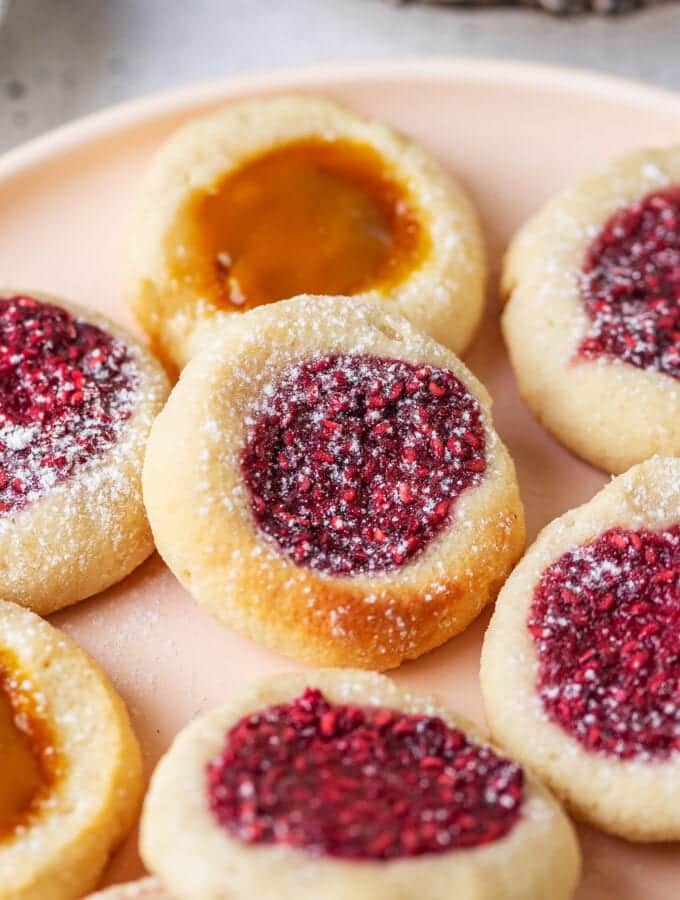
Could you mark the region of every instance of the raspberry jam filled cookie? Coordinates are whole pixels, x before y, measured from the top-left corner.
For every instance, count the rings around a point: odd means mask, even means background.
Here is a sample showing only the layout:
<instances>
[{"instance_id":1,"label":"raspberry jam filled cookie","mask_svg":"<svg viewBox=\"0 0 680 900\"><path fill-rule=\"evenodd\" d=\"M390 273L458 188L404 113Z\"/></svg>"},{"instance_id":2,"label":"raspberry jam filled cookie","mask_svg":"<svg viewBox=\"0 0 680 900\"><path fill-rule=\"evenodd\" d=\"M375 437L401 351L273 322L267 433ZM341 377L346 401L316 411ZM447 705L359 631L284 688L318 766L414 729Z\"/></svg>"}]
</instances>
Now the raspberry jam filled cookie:
<instances>
[{"instance_id":1,"label":"raspberry jam filled cookie","mask_svg":"<svg viewBox=\"0 0 680 900\"><path fill-rule=\"evenodd\" d=\"M306 296L248 312L190 363L152 431L144 469L144 496L157 547L173 572L195 598L230 627L292 657L316 663L384 669L416 657L463 630L495 594L523 549L524 523L513 463L493 429L487 393L452 352L377 305L359 300Z\"/></svg>"},{"instance_id":2,"label":"raspberry jam filled cookie","mask_svg":"<svg viewBox=\"0 0 680 900\"><path fill-rule=\"evenodd\" d=\"M141 850L145 862L178 900L204 900L232 895L270 900L316 900L322 883L324 900L352 897L361 900L447 900L453 896L486 900L540 900L572 897L581 862L573 830L557 803L526 771L488 745L457 718L431 700L401 691L383 675L349 670L324 670L311 674L280 675L258 685L234 703L196 721L179 736L153 776L142 819Z\"/></svg>"},{"instance_id":3,"label":"raspberry jam filled cookie","mask_svg":"<svg viewBox=\"0 0 680 900\"><path fill-rule=\"evenodd\" d=\"M78 601L120 580L152 553L153 545L141 497L141 472L145 443L153 420L168 393L168 383L159 365L144 349L112 323L71 304L39 293L29 295L0 289L0 561L2 568L2 596L44 615Z\"/></svg>"},{"instance_id":4,"label":"raspberry jam filled cookie","mask_svg":"<svg viewBox=\"0 0 680 900\"><path fill-rule=\"evenodd\" d=\"M559 195L522 229L512 244L506 262L504 285L510 298L503 319L503 328L521 393L538 419L566 446L596 466L618 473L656 453L680 454L680 147L640 152L623 157L600 174Z\"/></svg>"},{"instance_id":5,"label":"raspberry jam filled cookie","mask_svg":"<svg viewBox=\"0 0 680 900\"><path fill-rule=\"evenodd\" d=\"M141 757L124 705L98 667L70 639L32 613L12 603L0 603L0 900L74 900L93 888L112 851L133 824L141 793Z\"/></svg>"},{"instance_id":6,"label":"raspberry jam filled cookie","mask_svg":"<svg viewBox=\"0 0 680 900\"><path fill-rule=\"evenodd\" d=\"M602 828L632 840L678 840L680 832L680 459L655 457L614 480L589 503L561 517L544 530L502 589L483 647L482 684L489 725L496 740L536 772L581 816Z\"/></svg>"},{"instance_id":7,"label":"raspberry jam filled cookie","mask_svg":"<svg viewBox=\"0 0 680 900\"><path fill-rule=\"evenodd\" d=\"M181 368L212 333L216 323L257 306L303 294L367 296L400 313L459 353L468 345L482 312L485 274L484 252L475 214L467 198L434 158L384 125L361 118L331 101L307 96L284 96L238 102L182 128L161 150L151 169L131 247L129 300L162 356Z\"/></svg>"}]
</instances>

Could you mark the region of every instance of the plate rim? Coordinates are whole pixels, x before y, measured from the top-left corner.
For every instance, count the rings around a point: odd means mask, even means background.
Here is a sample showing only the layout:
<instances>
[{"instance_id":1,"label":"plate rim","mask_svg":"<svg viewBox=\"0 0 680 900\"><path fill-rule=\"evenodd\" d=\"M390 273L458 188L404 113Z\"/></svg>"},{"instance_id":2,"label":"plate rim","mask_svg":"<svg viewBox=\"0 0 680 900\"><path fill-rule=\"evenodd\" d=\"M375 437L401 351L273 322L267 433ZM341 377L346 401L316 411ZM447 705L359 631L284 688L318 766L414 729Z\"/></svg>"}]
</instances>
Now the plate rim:
<instances>
[{"instance_id":1,"label":"plate rim","mask_svg":"<svg viewBox=\"0 0 680 900\"><path fill-rule=\"evenodd\" d=\"M413 57L408 57L319 63L262 70L198 81L146 94L111 105L68 122L20 144L0 155L0 184L36 165L48 163L86 143L107 138L142 123L190 112L198 106L243 95L272 91L304 89L324 80L329 87L346 82L395 81L406 79L416 82L439 80L473 81L481 84L498 83L534 88L536 84L554 90L605 96L607 100L658 106L680 115L680 92L639 80L592 69L496 58Z\"/></svg>"}]
</instances>

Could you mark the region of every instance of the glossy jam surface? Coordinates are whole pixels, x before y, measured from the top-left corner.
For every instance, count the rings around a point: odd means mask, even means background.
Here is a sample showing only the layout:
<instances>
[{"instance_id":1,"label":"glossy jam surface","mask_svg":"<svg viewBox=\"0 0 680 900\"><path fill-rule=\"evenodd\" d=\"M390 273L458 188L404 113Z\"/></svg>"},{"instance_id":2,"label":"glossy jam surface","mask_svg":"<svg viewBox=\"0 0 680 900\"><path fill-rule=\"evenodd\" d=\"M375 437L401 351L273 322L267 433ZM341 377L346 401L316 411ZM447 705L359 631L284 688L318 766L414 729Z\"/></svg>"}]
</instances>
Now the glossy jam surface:
<instances>
[{"instance_id":1,"label":"glossy jam surface","mask_svg":"<svg viewBox=\"0 0 680 900\"><path fill-rule=\"evenodd\" d=\"M23 693L19 685L21 681L13 661L3 653L0 657L0 842L9 838L19 826L27 825L38 811L42 801L48 793L57 776L58 762L47 727L41 718L31 697Z\"/></svg>"},{"instance_id":2,"label":"glossy jam surface","mask_svg":"<svg viewBox=\"0 0 680 900\"><path fill-rule=\"evenodd\" d=\"M637 367L680 378L680 186L648 195L639 202L616 213L608 222L587 251L581 276L581 296L592 324L579 349L580 356L587 359L616 358Z\"/></svg>"},{"instance_id":3,"label":"glossy jam surface","mask_svg":"<svg viewBox=\"0 0 680 900\"><path fill-rule=\"evenodd\" d=\"M449 370L363 355L315 357L290 367L265 394L253 417L241 461L255 521L293 561L336 576L380 572L397 568L414 558L450 521L457 498L465 490L480 483L485 471L485 434L478 402Z\"/></svg>"},{"instance_id":4,"label":"glossy jam surface","mask_svg":"<svg viewBox=\"0 0 680 900\"><path fill-rule=\"evenodd\" d=\"M398 282L413 268L424 251L425 237L403 188L390 177L380 156L371 147L340 140L333 142L310 140L285 145L250 161L228 175L210 191L194 196L183 210L167 244L173 277L227 310L241 310L304 293L352 295L373 287L387 287Z\"/></svg>"},{"instance_id":5,"label":"glossy jam surface","mask_svg":"<svg viewBox=\"0 0 680 900\"><path fill-rule=\"evenodd\" d=\"M211 813L231 835L246 843L288 845L320 855L354 859L387 860L486 845L507 835L521 816L524 777L521 768L488 748L472 744L462 731L448 726L439 718L408 714L385 708L330 704L317 689L307 689L302 696L290 703L270 707L241 720L227 733L224 751L208 766L207 785Z\"/></svg>"},{"instance_id":6,"label":"glossy jam surface","mask_svg":"<svg viewBox=\"0 0 680 900\"><path fill-rule=\"evenodd\" d=\"M45 494L51 487L72 475L78 467L111 446L134 408L136 379L135 368L124 345L94 325L75 318L62 308L24 296L0 298L0 515L12 513Z\"/></svg>"},{"instance_id":7,"label":"glossy jam surface","mask_svg":"<svg viewBox=\"0 0 680 900\"><path fill-rule=\"evenodd\" d=\"M616 527L596 539L565 554L543 572L534 594L528 622L539 659L538 690L544 707L550 718L589 750L624 758L665 759L680 748L680 525L664 531L629 531Z\"/></svg>"}]
</instances>

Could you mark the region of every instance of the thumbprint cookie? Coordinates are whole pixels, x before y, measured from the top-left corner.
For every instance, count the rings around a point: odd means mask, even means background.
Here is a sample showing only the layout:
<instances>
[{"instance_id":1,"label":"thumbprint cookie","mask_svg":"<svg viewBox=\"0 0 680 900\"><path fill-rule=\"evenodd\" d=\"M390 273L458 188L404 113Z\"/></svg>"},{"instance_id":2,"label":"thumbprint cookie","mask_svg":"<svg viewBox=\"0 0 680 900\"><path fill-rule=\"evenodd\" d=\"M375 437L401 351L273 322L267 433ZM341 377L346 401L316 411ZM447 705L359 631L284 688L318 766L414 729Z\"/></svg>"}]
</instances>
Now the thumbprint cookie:
<instances>
[{"instance_id":1,"label":"thumbprint cookie","mask_svg":"<svg viewBox=\"0 0 680 900\"><path fill-rule=\"evenodd\" d=\"M108 320L74 305L43 294L0 290L0 560L2 597L45 615L100 591L123 578L153 551L153 543L142 502L141 473L145 444L153 419L170 390L161 366L139 344Z\"/></svg>"},{"instance_id":2,"label":"thumbprint cookie","mask_svg":"<svg viewBox=\"0 0 680 900\"><path fill-rule=\"evenodd\" d=\"M614 480L590 502L556 520L544 530L502 589L482 650L482 686L489 725L495 739L548 783L581 818L632 841L680 840L680 459L655 457Z\"/></svg>"},{"instance_id":3,"label":"thumbprint cookie","mask_svg":"<svg viewBox=\"0 0 680 900\"><path fill-rule=\"evenodd\" d=\"M151 432L144 469L144 497L157 548L172 571L197 601L233 629L291 657L314 663L384 669L421 654L460 632L495 595L524 547L524 519L513 463L493 428L488 393L452 352L376 304L356 299L305 296L247 312L190 362Z\"/></svg>"},{"instance_id":4,"label":"thumbprint cookie","mask_svg":"<svg viewBox=\"0 0 680 900\"><path fill-rule=\"evenodd\" d=\"M407 318L458 353L467 346L482 314L485 278L484 250L475 212L460 187L427 151L380 123L367 120L326 99L294 95L241 101L187 124L164 145L154 161L143 194L130 248L129 300L162 357L181 368L213 331L216 323L255 307L302 294L365 295Z\"/></svg>"},{"instance_id":5,"label":"thumbprint cookie","mask_svg":"<svg viewBox=\"0 0 680 900\"><path fill-rule=\"evenodd\" d=\"M154 773L143 811L140 843L143 860L178 900L209 900L226 897L256 897L260 900L318 900L321 884L324 900L448 900L453 897L493 900L566 900L572 896L580 871L580 856L573 829L557 802L529 773L479 738L469 725L431 699L400 690L385 676L354 670L322 670L312 673L277 676L252 688L237 700L197 720L181 733Z\"/></svg>"},{"instance_id":6,"label":"thumbprint cookie","mask_svg":"<svg viewBox=\"0 0 680 900\"><path fill-rule=\"evenodd\" d=\"M680 454L680 146L668 149L637 152L615 161L608 169L558 196L521 230L508 251L503 282L510 299L503 317L503 329L521 393L538 419L566 446L592 464L617 474L657 453L672 455Z\"/></svg>"},{"instance_id":7,"label":"thumbprint cookie","mask_svg":"<svg viewBox=\"0 0 680 900\"><path fill-rule=\"evenodd\" d=\"M124 706L100 668L66 636L27 609L0 600L0 900L75 900L94 887L113 849L132 826L141 796L141 755Z\"/></svg>"}]
</instances>

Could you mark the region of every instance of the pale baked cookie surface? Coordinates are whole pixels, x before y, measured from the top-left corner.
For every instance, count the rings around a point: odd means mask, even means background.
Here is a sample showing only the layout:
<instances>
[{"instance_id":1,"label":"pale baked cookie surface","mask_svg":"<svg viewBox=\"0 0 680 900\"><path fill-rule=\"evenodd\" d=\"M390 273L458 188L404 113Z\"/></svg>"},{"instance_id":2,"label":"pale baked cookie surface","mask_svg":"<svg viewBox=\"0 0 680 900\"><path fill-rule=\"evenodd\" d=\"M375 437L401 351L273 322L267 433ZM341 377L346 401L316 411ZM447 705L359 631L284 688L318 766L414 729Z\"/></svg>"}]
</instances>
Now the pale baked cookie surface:
<instances>
[{"instance_id":1,"label":"pale baked cookie surface","mask_svg":"<svg viewBox=\"0 0 680 900\"><path fill-rule=\"evenodd\" d=\"M141 345L106 318L49 295L0 289L0 567L2 571L2 598L27 606L44 616L120 581L153 551L153 543L142 501L141 472L146 440L153 420L169 392L169 383L159 364Z\"/></svg>"},{"instance_id":2,"label":"pale baked cookie surface","mask_svg":"<svg viewBox=\"0 0 680 900\"><path fill-rule=\"evenodd\" d=\"M561 900L571 897L579 876L580 856L573 829L557 803L536 780L481 740L467 724L431 699L402 691L384 676L352 670L323 670L274 677L251 688L238 700L201 718L181 733L154 773L142 816L141 849L144 860L179 900L214 900L231 897L257 897L261 900L317 900L321 884L325 900L353 897L357 900L444 900L454 896L487 900Z\"/></svg>"},{"instance_id":3,"label":"pale baked cookie surface","mask_svg":"<svg viewBox=\"0 0 680 900\"><path fill-rule=\"evenodd\" d=\"M568 448L600 468L617 474L656 453L680 454L680 147L666 149L641 151L622 157L599 174L560 194L523 227L512 243L505 263L504 288L510 299L503 316L503 329L520 390L536 417Z\"/></svg>"},{"instance_id":4,"label":"pale baked cookie surface","mask_svg":"<svg viewBox=\"0 0 680 900\"><path fill-rule=\"evenodd\" d=\"M481 680L489 728L498 742L546 781L580 817L632 841L677 840L680 836L680 705L678 701L680 654L680 459L655 457L612 481L587 504L562 516L543 530L502 589L483 645Z\"/></svg>"},{"instance_id":5,"label":"pale baked cookie surface","mask_svg":"<svg viewBox=\"0 0 680 900\"><path fill-rule=\"evenodd\" d=\"M31 612L12 603L0 602L0 746L3 750L0 771L0 899L9 900L75 900L94 887L112 851L133 825L141 795L141 756L123 703L97 665L69 638Z\"/></svg>"},{"instance_id":6,"label":"pale baked cookie surface","mask_svg":"<svg viewBox=\"0 0 680 900\"><path fill-rule=\"evenodd\" d=\"M144 468L144 497L157 547L171 570L198 602L233 629L294 658L316 663L386 669L423 653L463 630L495 595L524 547L524 518L512 460L493 429L488 393L452 352L416 330L404 319L362 300L307 296L260 308L242 316L189 364L152 430Z\"/></svg>"},{"instance_id":7,"label":"pale baked cookie surface","mask_svg":"<svg viewBox=\"0 0 680 900\"><path fill-rule=\"evenodd\" d=\"M159 879L151 877L137 881L114 886L91 895L89 900L172 900Z\"/></svg>"},{"instance_id":8,"label":"pale baked cookie surface","mask_svg":"<svg viewBox=\"0 0 680 900\"><path fill-rule=\"evenodd\" d=\"M162 357L181 368L212 333L217 320L230 318L250 307L304 293L335 295L362 294L403 315L459 354L467 346L480 319L484 300L485 265L483 244L475 212L460 187L427 151L380 123L362 118L330 100L299 95L238 101L209 116L188 123L166 143L155 158L143 191L137 223L130 241L128 299Z\"/></svg>"}]
</instances>

